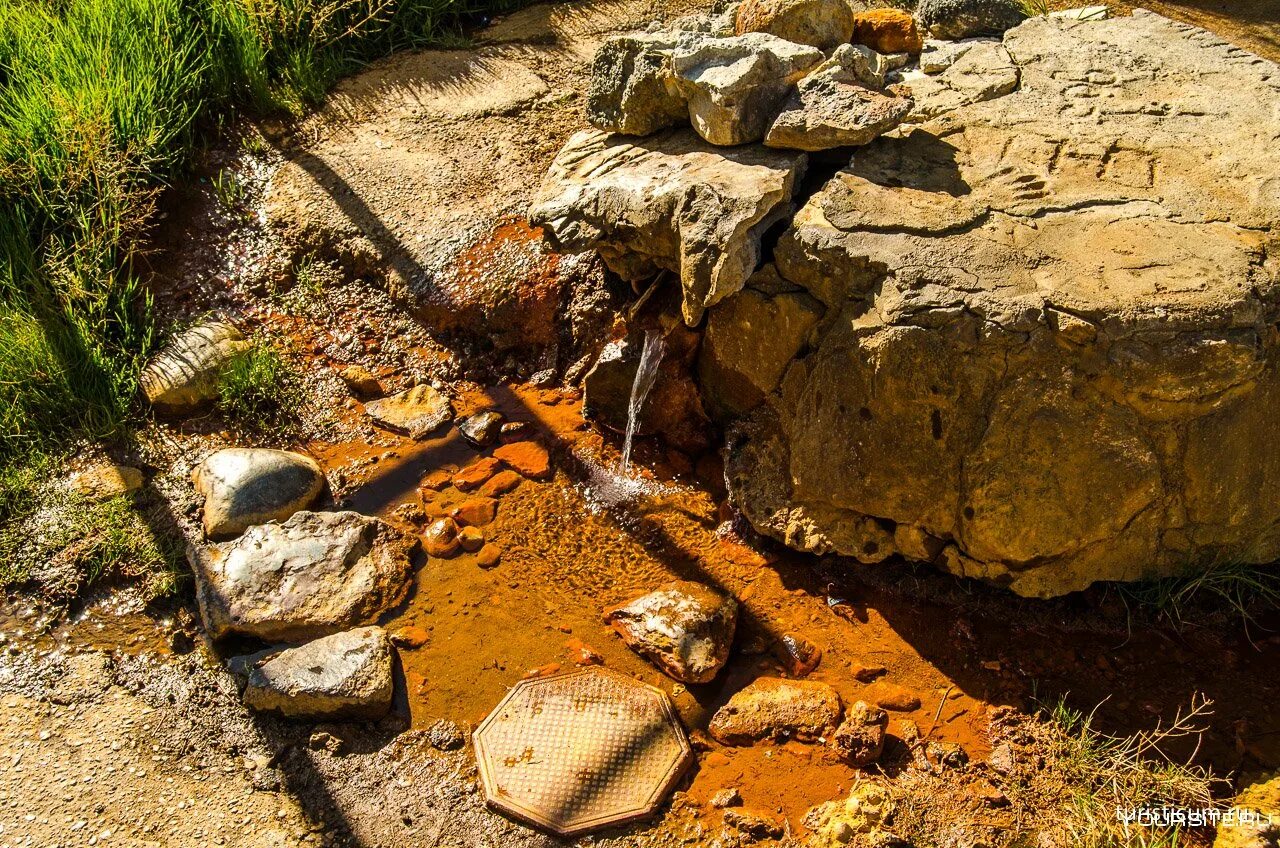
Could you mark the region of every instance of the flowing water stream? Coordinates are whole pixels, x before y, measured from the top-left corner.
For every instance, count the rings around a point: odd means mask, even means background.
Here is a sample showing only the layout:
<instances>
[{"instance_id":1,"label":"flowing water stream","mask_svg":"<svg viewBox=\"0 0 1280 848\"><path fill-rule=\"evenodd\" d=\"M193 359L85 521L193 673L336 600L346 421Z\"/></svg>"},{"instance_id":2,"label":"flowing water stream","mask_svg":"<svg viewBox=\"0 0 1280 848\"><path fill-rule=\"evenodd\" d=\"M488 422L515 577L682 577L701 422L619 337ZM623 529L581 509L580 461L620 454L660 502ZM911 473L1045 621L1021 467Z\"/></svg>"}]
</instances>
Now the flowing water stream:
<instances>
[{"instance_id":1,"label":"flowing water stream","mask_svg":"<svg viewBox=\"0 0 1280 848\"><path fill-rule=\"evenodd\" d=\"M631 391L628 407L628 419L619 469L621 474L626 475L629 469L634 437L643 405L656 380L665 345L662 332L657 329L648 329L645 333L640 360Z\"/></svg>"}]
</instances>

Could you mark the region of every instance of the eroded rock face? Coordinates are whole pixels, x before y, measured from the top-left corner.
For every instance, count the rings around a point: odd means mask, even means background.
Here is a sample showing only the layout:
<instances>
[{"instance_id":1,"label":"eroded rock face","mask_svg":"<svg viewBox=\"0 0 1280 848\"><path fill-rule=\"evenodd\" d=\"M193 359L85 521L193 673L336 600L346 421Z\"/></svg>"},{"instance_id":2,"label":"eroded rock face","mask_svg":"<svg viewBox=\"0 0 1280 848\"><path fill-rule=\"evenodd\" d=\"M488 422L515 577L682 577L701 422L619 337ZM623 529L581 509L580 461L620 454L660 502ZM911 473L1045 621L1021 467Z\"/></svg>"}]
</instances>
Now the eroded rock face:
<instances>
[{"instance_id":1,"label":"eroded rock face","mask_svg":"<svg viewBox=\"0 0 1280 848\"><path fill-rule=\"evenodd\" d=\"M779 277L823 305L805 356L792 361L762 404L737 426L729 451L728 478L737 503L757 528L798 548L877 561L897 550L1032 596L1051 596L1083 588L1097 580L1130 580L1180 572L1191 562L1226 557L1264 564L1280 557L1280 453L1259 448L1280 438L1274 407L1280 395L1280 287L1275 232L1280 210L1280 154L1269 140L1280 134L1280 76L1274 66L1192 28L1141 12L1134 17L1087 23L1037 17L1008 32L999 48L1011 59L1017 90L947 107L906 136L872 141L799 212L774 253ZM743 361L765 332L744 322L737 357L717 345L715 393L750 380L757 363ZM976 44L935 80L946 78L988 45Z\"/></svg>"},{"instance_id":2,"label":"eroded rock face","mask_svg":"<svg viewBox=\"0 0 1280 848\"><path fill-rule=\"evenodd\" d=\"M287 717L317 719L359 718L374 719L384 716L390 707L393 693L392 647L384 629L372 626L337 633L279 653L251 671L243 697L246 704L256 710L277 712Z\"/></svg>"},{"instance_id":3,"label":"eroded rock face","mask_svg":"<svg viewBox=\"0 0 1280 848\"><path fill-rule=\"evenodd\" d=\"M204 496L203 527L207 538L220 540L234 537L252 525L286 519L297 511L313 506L325 489L325 479L315 460L294 452L257 448L232 448L219 451L206 458L191 474L196 491Z\"/></svg>"},{"instance_id":4,"label":"eroded rock face","mask_svg":"<svg viewBox=\"0 0 1280 848\"><path fill-rule=\"evenodd\" d=\"M188 548L187 556L196 578L198 603L206 629L215 640L230 634L248 635L271 641L302 641L368 622L403 598L411 566L410 557L414 542L380 520L351 512L320 513L301 511L284 522L254 526L233 542Z\"/></svg>"},{"instance_id":5,"label":"eroded rock face","mask_svg":"<svg viewBox=\"0 0 1280 848\"><path fill-rule=\"evenodd\" d=\"M593 130L577 133L556 157L530 213L530 221L543 226L545 235L559 251L578 252L596 248L610 269L627 279L638 280L665 269L678 275L683 289L682 314L689 325L697 324L706 308L742 288L760 261L760 237L770 225L789 212L793 189L807 162L803 154L750 148L714 148L687 130L666 132L639 140Z\"/></svg>"},{"instance_id":6,"label":"eroded rock face","mask_svg":"<svg viewBox=\"0 0 1280 848\"><path fill-rule=\"evenodd\" d=\"M808 70L824 60L821 50L758 31L725 38L712 33L683 30L664 30L616 37L607 41L596 55L586 111L588 120L599 129L631 135L645 135L688 122L703 139L715 145L736 145L761 139L793 84Z\"/></svg>"},{"instance_id":7,"label":"eroded rock face","mask_svg":"<svg viewBox=\"0 0 1280 848\"><path fill-rule=\"evenodd\" d=\"M673 581L654 591L607 612L604 617L632 649L656 663L662 670L677 680L687 683L706 683L713 680L728 658L736 625L737 605L735 600L703 585L688 581Z\"/></svg>"},{"instance_id":8,"label":"eroded rock face","mask_svg":"<svg viewBox=\"0 0 1280 848\"><path fill-rule=\"evenodd\" d=\"M249 349L250 344L235 326L222 321L206 321L198 324L178 334L146 364L140 375L139 381L146 399L157 412L170 415L182 415L194 412L216 399L218 379L222 370L233 357Z\"/></svg>"}]
</instances>

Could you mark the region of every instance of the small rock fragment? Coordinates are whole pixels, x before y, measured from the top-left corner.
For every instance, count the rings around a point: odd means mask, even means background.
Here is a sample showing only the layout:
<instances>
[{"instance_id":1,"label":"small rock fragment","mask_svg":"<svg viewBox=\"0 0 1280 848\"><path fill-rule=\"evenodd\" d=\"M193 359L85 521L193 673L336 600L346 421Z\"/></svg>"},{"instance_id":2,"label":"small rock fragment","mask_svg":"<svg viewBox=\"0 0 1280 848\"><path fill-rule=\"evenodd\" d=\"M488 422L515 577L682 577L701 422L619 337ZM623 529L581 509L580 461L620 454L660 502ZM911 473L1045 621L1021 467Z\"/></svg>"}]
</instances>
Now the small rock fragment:
<instances>
[{"instance_id":1,"label":"small rock fragment","mask_svg":"<svg viewBox=\"0 0 1280 848\"><path fill-rule=\"evenodd\" d=\"M359 398L373 398L381 396L385 390L375 375L367 369L357 364L346 366L340 373L340 377L350 390Z\"/></svg>"},{"instance_id":2,"label":"small rock fragment","mask_svg":"<svg viewBox=\"0 0 1280 848\"><path fill-rule=\"evenodd\" d=\"M496 474L479 487L478 494L487 497L496 497L509 492L516 488L523 479L516 471L504 470Z\"/></svg>"},{"instance_id":3,"label":"small rock fragment","mask_svg":"<svg viewBox=\"0 0 1280 848\"><path fill-rule=\"evenodd\" d=\"M390 707L393 690L392 667L392 648L385 632L380 627L363 627L318 639L299 647L283 651L251 672L243 697L246 704L255 710L272 711L294 718L380 718Z\"/></svg>"},{"instance_id":4,"label":"small rock fragment","mask_svg":"<svg viewBox=\"0 0 1280 848\"><path fill-rule=\"evenodd\" d=\"M864 766L874 762L879 758L883 750L889 717L885 711L858 700L848 710L844 720L831 736L829 743L846 761L855 766Z\"/></svg>"},{"instance_id":5,"label":"small rock fragment","mask_svg":"<svg viewBox=\"0 0 1280 848\"><path fill-rule=\"evenodd\" d=\"M958 743L950 742L930 741L927 746L927 754L941 765L950 768L962 768L968 761L968 755Z\"/></svg>"},{"instance_id":6,"label":"small rock fragment","mask_svg":"<svg viewBox=\"0 0 1280 848\"><path fill-rule=\"evenodd\" d=\"M196 491L204 497L203 526L207 538L222 540L235 537L251 526L286 519L298 511L312 507L324 492L326 482L319 465L311 458L294 452L256 448L231 448L218 451L206 458L191 474Z\"/></svg>"},{"instance_id":7,"label":"small rock fragment","mask_svg":"<svg viewBox=\"0 0 1280 848\"><path fill-rule=\"evenodd\" d=\"M444 394L429 385L423 384L383 399L372 401L365 405L365 412L378 424L393 431L406 434L416 440L426 438L448 422L453 416L452 404Z\"/></svg>"},{"instance_id":8,"label":"small rock fragment","mask_svg":"<svg viewBox=\"0 0 1280 848\"><path fill-rule=\"evenodd\" d=\"M492 452L495 457L528 479L539 480L547 479L551 473L550 455L546 449L535 441L522 441L503 445Z\"/></svg>"},{"instance_id":9,"label":"small rock fragment","mask_svg":"<svg viewBox=\"0 0 1280 848\"><path fill-rule=\"evenodd\" d=\"M879 706L888 710L909 712L919 709L921 705L920 698L913 692L901 686L884 681L880 681L871 685L865 692L867 698Z\"/></svg>"},{"instance_id":10,"label":"small rock fragment","mask_svg":"<svg viewBox=\"0 0 1280 848\"><path fill-rule=\"evenodd\" d=\"M486 569L495 567L500 563L501 557L501 549L496 545L492 543L487 543L476 554L476 562L479 567Z\"/></svg>"},{"instance_id":11,"label":"small rock fragment","mask_svg":"<svg viewBox=\"0 0 1280 848\"><path fill-rule=\"evenodd\" d=\"M493 411L484 411L467 417L458 423L459 430L467 441L478 447L484 448L492 444L498 439L504 419L501 414Z\"/></svg>"},{"instance_id":12,"label":"small rock fragment","mask_svg":"<svg viewBox=\"0 0 1280 848\"><path fill-rule=\"evenodd\" d=\"M431 523L424 532L422 539L424 549L431 557L447 558L453 556L460 546L458 525L452 517L443 517Z\"/></svg>"},{"instance_id":13,"label":"small rock fragment","mask_svg":"<svg viewBox=\"0 0 1280 848\"><path fill-rule=\"evenodd\" d=\"M465 736L461 728L454 722L443 719L439 719L427 729L427 737L430 744L438 750L445 751L457 750L465 745Z\"/></svg>"},{"instance_id":14,"label":"small rock fragment","mask_svg":"<svg viewBox=\"0 0 1280 848\"><path fill-rule=\"evenodd\" d=\"M817 668L821 660L822 654L821 648L799 634L786 633L773 645L773 654L783 665L789 675L796 678L805 677Z\"/></svg>"},{"instance_id":15,"label":"small rock fragment","mask_svg":"<svg viewBox=\"0 0 1280 848\"><path fill-rule=\"evenodd\" d=\"M711 806L721 809L742 805L742 799L739 790L735 787L727 787L719 790L711 796L710 801Z\"/></svg>"},{"instance_id":16,"label":"small rock fragment","mask_svg":"<svg viewBox=\"0 0 1280 848\"><path fill-rule=\"evenodd\" d=\"M701 584L688 581L673 581L652 592L606 612L603 621L612 625L631 649L654 662L668 675L684 683L705 683L711 681L727 661L736 623L737 604L734 599Z\"/></svg>"},{"instance_id":17,"label":"small rock fragment","mask_svg":"<svg viewBox=\"0 0 1280 848\"><path fill-rule=\"evenodd\" d=\"M886 668L882 666L871 666L859 664L855 664L851 666L851 672L854 678L859 681L865 683L870 683L887 672Z\"/></svg>"},{"instance_id":18,"label":"small rock fragment","mask_svg":"<svg viewBox=\"0 0 1280 848\"><path fill-rule=\"evenodd\" d=\"M458 541L464 551L471 552L475 552L481 549L485 543L484 533L478 527L472 526L465 526L460 529L457 536Z\"/></svg>"},{"instance_id":19,"label":"small rock fragment","mask_svg":"<svg viewBox=\"0 0 1280 848\"><path fill-rule=\"evenodd\" d=\"M494 498L480 497L474 497L466 500L454 508L450 514L459 524L479 527L487 525L495 519L497 510L497 502Z\"/></svg>"},{"instance_id":20,"label":"small rock fragment","mask_svg":"<svg viewBox=\"0 0 1280 848\"><path fill-rule=\"evenodd\" d=\"M726 824L755 839L780 839L785 833L784 824L765 811L750 809L726 809L723 815L723 819Z\"/></svg>"},{"instance_id":21,"label":"small rock fragment","mask_svg":"<svg viewBox=\"0 0 1280 848\"><path fill-rule=\"evenodd\" d=\"M601 665L605 662L601 655L580 639L575 637L568 640L565 644L565 652L573 663L580 666Z\"/></svg>"},{"instance_id":22,"label":"small rock fragment","mask_svg":"<svg viewBox=\"0 0 1280 848\"><path fill-rule=\"evenodd\" d=\"M144 479L142 471L131 466L108 463L102 463L79 472L70 478L69 485L74 492L89 502L98 503L131 494L141 488Z\"/></svg>"},{"instance_id":23,"label":"small rock fragment","mask_svg":"<svg viewBox=\"0 0 1280 848\"><path fill-rule=\"evenodd\" d=\"M468 492L478 488L493 476L502 466L501 461L493 457L482 457L477 459L452 476L452 483L459 491Z\"/></svg>"},{"instance_id":24,"label":"small rock fragment","mask_svg":"<svg viewBox=\"0 0 1280 848\"><path fill-rule=\"evenodd\" d=\"M838 725L841 715L841 701L835 690L827 684L814 681L797 681L763 677L756 680L736 694L714 714L708 728L710 735L721 743L729 745L747 745L762 739L783 740L793 738L803 741L811 741L829 733Z\"/></svg>"},{"instance_id":25,"label":"small rock fragment","mask_svg":"<svg viewBox=\"0 0 1280 848\"><path fill-rule=\"evenodd\" d=\"M854 16L851 42L864 45L882 54L900 53L919 54L923 46L923 38L912 15L904 10L890 8L879 8L859 12Z\"/></svg>"},{"instance_id":26,"label":"small rock fragment","mask_svg":"<svg viewBox=\"0 0 1280 848\"><path fill-rule=\"evenodd\" d=\"M390 638L393 644L400 648L407 649L415 649L425 646L430 640L430 633L423 627L416 625L406 625L391 633Z\"/></svg>"}]
</instances>

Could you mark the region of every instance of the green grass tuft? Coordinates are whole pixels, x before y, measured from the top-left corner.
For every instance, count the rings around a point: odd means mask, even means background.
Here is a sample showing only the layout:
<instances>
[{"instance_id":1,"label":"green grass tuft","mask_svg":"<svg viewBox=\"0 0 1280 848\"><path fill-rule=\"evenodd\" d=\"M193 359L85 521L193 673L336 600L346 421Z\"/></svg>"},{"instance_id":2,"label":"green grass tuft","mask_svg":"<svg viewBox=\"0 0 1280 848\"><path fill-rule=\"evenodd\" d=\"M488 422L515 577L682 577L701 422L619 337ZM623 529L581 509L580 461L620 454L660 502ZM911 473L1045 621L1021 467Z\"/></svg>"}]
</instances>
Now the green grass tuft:
<instances>
[{"instance_id":1,"label":"green grass tuft","mask_svg":"<svg viewBox=\"0 0 1280 848\"><path fill-rule=\"evenodd\" d=\"M296 371L274 346L263 340L256 340L250 349L236 356L224 367L218 382L218 409L230 422L248 431L288 431L296 422L296 411L303 398L299 376Z\"/></svg>"},{"instance_id":2,"label":"green grass tuft","mask_svg":"<svg viewBox=\"0 0 1280 848\"><path fill-rule=\"evenodd\" d=\"M456 41L468 16L521 5L516 0L10 0L0 4L0 466L34 452L57 452L73 437L112 438L128 427L135 397L137 368L154 340L150 306L130 267L147 234L156 191L179 177L192 148L238 112L299 114L318 101L337 78L363 63L401 47ZM235 181L221 178L214 190L232 205L237 190Z\"/></svg>"}]
</instances>

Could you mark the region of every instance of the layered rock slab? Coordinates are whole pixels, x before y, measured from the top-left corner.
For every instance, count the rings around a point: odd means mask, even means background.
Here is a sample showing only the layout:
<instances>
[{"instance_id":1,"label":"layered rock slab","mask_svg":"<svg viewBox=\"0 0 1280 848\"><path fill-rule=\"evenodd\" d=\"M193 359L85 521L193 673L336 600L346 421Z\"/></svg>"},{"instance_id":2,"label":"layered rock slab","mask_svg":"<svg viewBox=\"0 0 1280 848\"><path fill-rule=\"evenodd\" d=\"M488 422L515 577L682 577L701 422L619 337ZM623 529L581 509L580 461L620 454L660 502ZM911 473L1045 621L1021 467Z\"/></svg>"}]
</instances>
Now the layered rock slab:
<instances>
[{"instance_id":1,"label":"layered rock slab","mask_svg":"<svg viewBox=\"0 0 1280 848\"><path fill-rule=\"evenodd\" d=\"M900 138L880 138L868 145L799 212L774 253L778 275L823 305L814 340L735 432L727 469L734 497L756 527L801 549L878 561L896 552L1035 596L1061 595L1100 580L1129 580L1181 572L1190 565L1227 558L1263 563L1280 558L1280 453L1267 449L1280 435L1272 410L1280 390L1280 290L1275 233L1280 211L1280 156L1269 140L1280 134L1280 71L1195 29L1142 12L1131 18L1086 23L1038 17L1007 32L1000 46L1017 66L1017 90L979 102L959 102ZM736 346L720 345L712 373L750 382L757 363L736 364L723 351L752 351L770 330L746 326Z\"/></svg>"},{"instance_id":2,"label":"layered rock slab","mask_svg":"<svg viewBox=\"0 0 1280 848\"><path fill-rule=\"evenodd\" d=\"M331 635L275 655L251 671L243 696L246 704L254 709L277 712L288 717L314 719L360 718L375 719L384 716L391 706L393 691L393 649L385 630L371 625Z\"/></svg>"},{"instance_id":3,"label":"layered rock slab","mask_svg":"<svg viewBox=\"0 0 1280 848\"><path fill-rule=\"evenodd\" d=\"M411 568L410 554L417 543L382 521L353 512L320 513L300 511L284 522L253 526L232 543L188 547L187 556L196 578L198 604L207 630L215 640L231 634L247 635L270 641L300 641L326 635L370 621L404 597Z\"/></svg>"},{"instance_id":4,"label":"layered rock slab","mask_svg":"<svg viewBox=\"0 0 1280 848\"><path fill-rule=\"evenodd\" d=\"M804 154L751 147L714 148L687 130L668 131L640 139L594 130L576 133L557 156L530 211L530 221L544 228L544 234L557 250L576 253L596 248L610 269L627 279L641 280L665 269L678 275L683 290L682 311L687 324L696 325L706 309L741 289L760 262L760 240L767 228L791 211L791 198L807 161Z\"/></svg>"}]
</instances>

